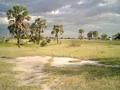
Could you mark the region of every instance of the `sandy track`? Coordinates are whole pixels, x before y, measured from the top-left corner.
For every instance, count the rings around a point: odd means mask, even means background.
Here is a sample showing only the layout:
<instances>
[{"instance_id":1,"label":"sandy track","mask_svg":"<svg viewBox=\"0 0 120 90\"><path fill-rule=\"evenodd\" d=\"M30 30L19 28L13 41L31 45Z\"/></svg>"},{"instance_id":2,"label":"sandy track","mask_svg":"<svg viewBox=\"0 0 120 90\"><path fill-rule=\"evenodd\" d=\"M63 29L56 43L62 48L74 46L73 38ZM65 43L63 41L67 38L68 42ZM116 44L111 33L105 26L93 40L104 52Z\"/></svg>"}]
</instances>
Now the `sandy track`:
<instances>
[{"instance_id":1,"label":"sandy track","mask_svg":"<svg viewBox=\"0 0 120 90\"><path fill-rule=\"evenodd\" d=\"M20 72L16 75L17 80L18 78L19 83L21 83L23 85L37 84L41 83L41 79L47 76L45 75L47 74L43 74L45 73L41 70L43 69L45 64L48 63L51 58L52 57L39 57L35 56L37 57L20 57L16 58L15 64L16 62L16 68L15 66L14 71Z\"/></svg>"},{"instance_id":2,"label":"sandy track","mask_svg":"<svg viewBox=\"0 0 120 90\"><path fill-rule=\"evenodd\" d=\"M18 72L15 77L16 77L16 78L18 81L19 85L35 85L33 84L37 85L36 84L42 85L40 86L44 89L41 90L50 90L50 86L54 84L54 81L57 81L55 80L54 79L51 83L52 84L48 86L47 84L43 84L42 81L44 77L45 79L48 75L44 72L43 73L43 69L47 63L48 64L51 66L59 67L66 66L76 66L81 65L79 66L88 65L104 66L107 67L114 67L111 65L107 65L101 64L97 61L82 60L71 58L62 57L58 57L44 56L46 57L39 56L35 56L33 57L21 57L15 58L17 59L13 62L17 65L16 66L13 70L17 72Z\"/></svg>"}]
</instances>

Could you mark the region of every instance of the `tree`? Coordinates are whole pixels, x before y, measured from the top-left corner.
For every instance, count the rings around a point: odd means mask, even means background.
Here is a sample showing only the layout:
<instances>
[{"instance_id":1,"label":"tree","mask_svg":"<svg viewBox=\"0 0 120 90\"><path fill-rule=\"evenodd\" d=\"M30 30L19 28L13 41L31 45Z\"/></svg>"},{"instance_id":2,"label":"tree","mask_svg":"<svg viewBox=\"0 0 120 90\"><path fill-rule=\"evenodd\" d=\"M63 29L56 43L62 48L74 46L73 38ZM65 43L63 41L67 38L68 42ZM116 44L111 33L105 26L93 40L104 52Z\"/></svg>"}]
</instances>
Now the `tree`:
<instances>
[{"instance_id":1,"label":"tree","mask_svg":"<svg viewBox=\"0 0 120 90\"><path fill-rule=\"evenodd\" d=\"M30 29L31 27L30 33L31 31L31 37L32 41L37 42L37 44L41 45L40 44L40 42L42 38L42 35L41 35L44 31L44 30L47 26L47 21L45 19L41 18L37 18L33 24L32 22Z\"/></svg>"},{"instance_id":2,"label":"tree","mask_svg":"<svg viewBox=\"0 0 120 90\"><path fill-rule=\"evenodd\" d=\"M108 36L107 34L102 34L101 37L102 40L107 40Z\"/></svg>"},{"instance_id":3,"label":"tree","mask_svg":"<svg viewBox=\"0 0 120 90\"><path fill-rule=\"evenodd\" d=\"M120 33L118 33L114 35L113 38L115 40L120 40Z\"/></svg>"},{"instance_id":4,"label":"tree","mask_svg":"<svg viewBox=\"0 0 120 90\"><path fill-rule=\"evenodd\" d=\"M93 36L93 31L91 31L87 33L87 36L89 40L91 40Z\"/></svg>"},{"instance_id":5,"label":"tree","mask_svg":"<svg viewBox=\"0 0 120 90\"><path fill-rule=\"evenodd\" d=\"M83 35L84 31L83 29L79 29L80 37L78 38L83 39Z\"/></svg>"},{"instance_id":6,"label":"tree","mask_svg":"<svg viewBox=\"0 0 120 90\"><path fill-rule=\"evenodd\" d=\"M14 7L8 10L6 14L8 18L9 22L9 26L8 27L10 34L14 35L13 36L17 38L17 44L20 49L20 42L22 38L26 33L29 26L29 24L25 21L29 21L30 19L29 15L28 17L28 12L26 8L21 6L14 6Z\"/></svg>"},{"instance_id":7,"label":"tree","mask_svg":"<svg viewBox=\"0 0 120 90\"><path fill-rule=\"evenodd\" d=\"M94 39L97 39L98 37L98 31L93 31L93 35Z\"/></svg>"},{"instance_id":8,"label":"tree","mask_svg":"<svg viewBox=\"0 0 120 90\"><path fill-rule=\"evenodd\" d=\"M57 45L59 42L59 33L61 36L64 32L63 27L63 25L55 25L54 24L53 29L51 32L52 36L54 34L57 41Z\"/></svg>"}]
</instances>

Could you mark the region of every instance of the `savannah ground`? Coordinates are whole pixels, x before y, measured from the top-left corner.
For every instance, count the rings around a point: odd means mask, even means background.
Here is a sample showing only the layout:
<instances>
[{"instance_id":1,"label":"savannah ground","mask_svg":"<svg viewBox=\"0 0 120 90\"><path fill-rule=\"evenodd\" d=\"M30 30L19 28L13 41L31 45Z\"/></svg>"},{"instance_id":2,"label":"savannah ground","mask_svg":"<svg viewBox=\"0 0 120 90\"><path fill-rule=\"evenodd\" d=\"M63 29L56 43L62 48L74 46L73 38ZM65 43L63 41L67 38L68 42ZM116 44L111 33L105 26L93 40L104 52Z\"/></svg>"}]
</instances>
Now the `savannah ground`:
<instances>
[{"instance_id":1,"label":"savannah ground","mask_svg":"<svg viewBox=\"0 0 120 90\"><path fill-rule=\"evenodd\" d=\"M25 42L27 43L19 49L15 44L14 40L12 40L8 43L1 43L0 46L0 90L119 90L120 88L120 84L119 86L120 80L120 67L102 67L91 65L80 66L74 67L55 67L50 65L52 61L48 61L44 66L40 66L43 65L38 61L36 60L32 62L32 61L16 60L17 57L36 56L48 56L55 57L53 56L62 57L66 57L77 58L80 60L91 60L98 61L103 64L110 65L120 65L120 41L103 41L99 40L95 41L91 40L92 41L84 40L62 40L62 44L57 45L55 41L52 41L51 43L44 47L40 47L36 45ZM16 75L22 75L20 74L31 75L29 79L31 79L37 82L37 84L33 82L21 85L21 83L26 83L26 82L29 78L25 79L26 80L20 82L20 78L16 78ZM23 71L19 71L14 70L16 67L21 68L17 66L21 66L22 69L27 70L31 70L30 73ZM37 72L39 71L39 73L34 73L35 71ZM41 75L42 77L37 77ZM40 72L39 70L43 69Z\"/></svg>"}]
</instances>

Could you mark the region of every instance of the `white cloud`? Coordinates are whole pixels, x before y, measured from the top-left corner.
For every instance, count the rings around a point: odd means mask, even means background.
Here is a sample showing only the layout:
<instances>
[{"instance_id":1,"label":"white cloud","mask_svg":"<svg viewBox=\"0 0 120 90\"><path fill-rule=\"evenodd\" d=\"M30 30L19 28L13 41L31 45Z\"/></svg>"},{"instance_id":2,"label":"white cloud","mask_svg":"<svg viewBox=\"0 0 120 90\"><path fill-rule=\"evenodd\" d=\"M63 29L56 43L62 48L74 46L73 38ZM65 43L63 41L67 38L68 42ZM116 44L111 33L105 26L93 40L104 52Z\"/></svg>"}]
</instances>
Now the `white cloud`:
<instances>
[{"instance_id":1,"label":"white cloud","mask_svg":"<svg viewBox=\"0 0 120 90\"><path fill-rule=\"evenodd\" d=\"M108 18L110 17L111 18L116 17L120 17L120 14L114 13L105 13L100 15L94 16L97 18L105 18L103 17Z\"/></svg>"},{"instance_id":2,"label":"white cloud","mask_svg":"<svg viewBox=\"0 0 120 90\"><path fill-rule=\"evenodd\" d=\"M35 20L36 19L41 17L43 16L34 16L32 15L30 16L31 18L30 22L34 22Z\"/></svg>"},{"instance_id":3,"label":"white cloud","mask_svg":"<svg viewBox=\"0 0 120 90\"><path fill-rule=\"evenodd\" d=\"M90 31L92 30L101 29L101 27L97 24L86 24L82 26L82 28Z\"/></svg>"},{"instance_id":4,"label":"white cloud","mask_svg":"<svg viewBox=\"0 0 120 90\"><path fill-rule=\"evenodd\" d=\"M98 6L102 6L100 7L105 6L108 4L104 3L99 3Z\"/></svg>"},{"instance_id":5,"label":"white cloud","mask_svg":"<svg viewBox=\"0 0 120 90\"><path fill-rule=\"evenodd\" d=\"M66 9L71 8L71 5L66 5L61 8L62 9Z\"/></svg>"},{"instance_id":6,"label":"white cloud","mask_svg":"<svg viewBox=\"0 0 120 90\"><path fill-rule=\"evenodd\" d=\"M0 24L8 24L9 22L7 18L8 17L0 17ZM34 22L36 18L37 19L39 17L43 17L41 16L31 16L33 15L30 16L31 18L30 22Z\"/></svg>"},{"instance_id":7,"label":"white cloud","mask_svg":"<svg viewBox=\"0 0 120 90\"><path fill-rule=\"evenodd\" d=\"M66 13L66 10L68 10L71 8L71 5L66 5L58 9L54 10L50 11L52 12L47 12L47 14L54 15L60 15ZM67 12L68 12L69 11L67 11Z\"/></svg>"},{"instance_id":8,"label":"white cloud","mask_svg":"<svg viewBox=\"0 0 120 90\"><path fill-rule=\"evenodd\" d=\"M104 3L99 3L98 6L102 6L100 7L105 6L117 3L118 0L104 0Z\"/></svg>"},{"instance_id":9,"label":"white cloud","mask_svg":"<svg viewBox=\"0 0 120 90\"><path fill-rule=\"evenodd\" d=\"M78 5L81 5L85 2L82 1L77 2Z\"/></svg>"},{"instance_id":10,"label":"white cloud","mask_svg":"<svg viewBox=\"0 0 120 90\"><path fill-rule=\"evenodd\" d=\"M103 0L108 4L113 4L117 2L119 0Z\"/></svg>"},{"instance_id":11,"label":"white cloud","mask_svg":"<svg viewBox=\"0 0 120 90\"><path fill-rule=\"evenodd\" d=\"M0 24L8 24L8 21L6 17L0 17Z\"/></svg>"},{"instance_id":12,"label":"white cloud","mask_svg":"<svg viewBox=\"0 0 120 90\"><path fill-rule=\"evenodd\" d=\"M50 14L55 15L61 14L60 10L54 10L50 12Z\"/></svg>"}]
</instances>

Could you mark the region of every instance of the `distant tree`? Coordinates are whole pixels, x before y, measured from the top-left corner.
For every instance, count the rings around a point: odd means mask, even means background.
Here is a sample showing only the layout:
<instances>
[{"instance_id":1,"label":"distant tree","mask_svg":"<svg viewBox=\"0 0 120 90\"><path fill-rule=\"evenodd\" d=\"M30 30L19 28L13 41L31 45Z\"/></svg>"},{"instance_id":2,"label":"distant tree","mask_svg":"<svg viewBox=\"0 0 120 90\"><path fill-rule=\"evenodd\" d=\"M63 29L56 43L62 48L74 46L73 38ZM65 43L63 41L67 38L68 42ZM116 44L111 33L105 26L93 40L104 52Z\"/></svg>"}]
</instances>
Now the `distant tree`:
<instances>
[{"instance_id":1,"label":"distant tree","mask_svg":"<svg viewBox=\"0 0 120 90\"><path fill-rule=\"evenodd\" d=\"M94 39L97 39L98 37L98 31L93 31L93 35Z\"/></svg>"},{"instance_id":2,"label":"distant tree","mask_svg":"<svg viewBox=\"0 0 120 90\"><path fill-rule=\"evenodd\" d=\"M79 38L82 39L83 39L83 35L84 31L83 29L79 29L79 34L80 34Z\"/></svg>"},{"instance_id":3,"label":"distant tree","mask_svg":"<svg viewBox=\"0 0 120 90\"><path fill-rule=\"evenodd\" d=\"M115 40L120 40L120 33L118 33L114 35L113 38Z\"/></svg>"},{"instance_id":4,"label":"distant tree","mask_svg":"<svg viewBox=\"0 0 120 90\"><path fill-rule=\"evenodd\" d=\"M17 44L20 49L20 42L23 36L25 36L26 33L29 26L29 24L25 21L29 21L30 19L29 15L28 17L28 12L26 8L21 6L14 6L14 7L8 10L7 13L6 12L9 22L9 26L8 27L9 31L13 36L17 38Z\"/></svg>"},{"instance_id":5,"label":"distant tree","mask_svg":"<svg viewBox=\"0 0 120 90\"><path fill-rule=\"evenodd\" d=\"M30 33L31 31L31 37L32 41L37 42L37 44L41 45L40 44L40 42L42 38L42 35L41 35L44 31L44 30L47 26L47 21L45 19L41 18L37 18L33 24L32 22L30 29L31 27Z\"/></svg>"},{"instance_id":6,"label":"distant tree","mask_svg":"<svg viewBox=\"0 0 120 90\"><path fill-rule=\"evenodd\" d=\"M51 32L51 33L53 36L54 34L57 41L57 45L59 42L59 35L62 35L64 33L63 26L64 25L55 25L54 24L53 29Z\"/></svg>"},{"instance_id":7,"label":"distant tree","mask_svg":"<svg viewBox=\"0 0 120 90\"><path fill-rule=\"evenodd\" d=\"M106 34L102 34L101 37L102 40L107 40L108 39L108 35Z\"/></svg>"},{"instance_id":8,"label":"distant tree","mask_svg":"<svg viewBox=\"0 0 120 90\"><path fill-rule=\"evenodd\" d=\"M90 41L93 37L93 31L91 31L87 33L87 36Z\"/></svg>"}]
</instances>

